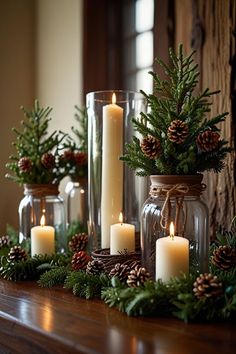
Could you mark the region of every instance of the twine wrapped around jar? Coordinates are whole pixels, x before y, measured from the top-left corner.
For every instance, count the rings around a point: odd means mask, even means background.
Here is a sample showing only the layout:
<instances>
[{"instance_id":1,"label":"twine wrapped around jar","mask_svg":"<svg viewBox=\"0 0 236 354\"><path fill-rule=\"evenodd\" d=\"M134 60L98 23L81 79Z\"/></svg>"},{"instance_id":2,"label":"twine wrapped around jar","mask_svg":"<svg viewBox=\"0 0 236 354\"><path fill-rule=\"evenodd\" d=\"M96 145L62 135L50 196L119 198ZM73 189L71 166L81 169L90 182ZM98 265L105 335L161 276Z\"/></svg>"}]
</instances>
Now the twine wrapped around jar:
<instances>
[{"instance_id":1,"label":"twine wrapped around jar","mask_svg":"<svg viewBox=\"0 0 236 354\"><path fill-rule=\"evenodd\" d=\"M35 197L43 197L53 195L57 196L58 194L59 196L59 185L57 184L24 184L24 194L27 195L31 195Z\"/></svg>"}]
</instances>

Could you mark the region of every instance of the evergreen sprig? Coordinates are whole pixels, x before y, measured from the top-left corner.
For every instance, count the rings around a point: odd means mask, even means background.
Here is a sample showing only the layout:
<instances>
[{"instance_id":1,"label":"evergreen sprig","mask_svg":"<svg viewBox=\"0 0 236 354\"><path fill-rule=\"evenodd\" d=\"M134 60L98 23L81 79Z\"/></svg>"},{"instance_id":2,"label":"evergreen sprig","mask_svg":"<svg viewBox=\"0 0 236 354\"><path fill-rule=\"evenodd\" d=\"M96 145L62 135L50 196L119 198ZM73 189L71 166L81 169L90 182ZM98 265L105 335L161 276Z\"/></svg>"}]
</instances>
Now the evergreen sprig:
<instances>
[{"instance_id":1,"label":"evergreen sprig","mask_svg":"<svg viewBox=\"0 0 236 354\"><path fill-rule=\"evenodd\" d=\"M207 88L197 95L195 89L198 83L199 76L198 67L193 58L194 52L185 57L183 53L183 46L180 44L177 56L171 48L169 51L171 65L165 64L162 60L156 59L157 64L159 64L164 71L166 77L163 81L156 72L152 71L148 74L152 75L154 83L154 94L147 94L141 90L148 104L148 113L141 112L140 118L133 118L133 124L135 129L142 138L133 137L133 141L126 145L125 155L120 158L127 163L130 168L136 170L136 174L141 176L167 174L194 174L208 170L212 170L217 173L222 170L224 166L224 160L227 154L231 149L227 146L228 142L223 139L219 139L217 144L212 145L212 149L204 149L204 140L203 143L203 148L197 144L197 140L202 133L207 132L211 133L220 131L216 124L224 121L228 113L226 112L207 119L212 103L210 98L221 91L216 91L212 92ZM185 124L187 135L183 142L177 142L168 136L169 128L177 119ZM141 147L143 139L149 136L154 137L160 146L155 157L153 153L150 157ZM178 138L180 133L176 127L176 132L172 133Z\"/></svg>"},{"instance_id":2,"label":"evergreen sprig","mask_svg":"<svg viewBox=\"0 0 236 354\"><path fill-rule=\"evenodd\" d=\"M38 281L39 286L42 287L52 288L54 286L59 285L63 285L65 280L69 273L70 269L69 267L61 266L59 267L54 267L41 275L39 280Z\"/></svg>"}]
</instances>

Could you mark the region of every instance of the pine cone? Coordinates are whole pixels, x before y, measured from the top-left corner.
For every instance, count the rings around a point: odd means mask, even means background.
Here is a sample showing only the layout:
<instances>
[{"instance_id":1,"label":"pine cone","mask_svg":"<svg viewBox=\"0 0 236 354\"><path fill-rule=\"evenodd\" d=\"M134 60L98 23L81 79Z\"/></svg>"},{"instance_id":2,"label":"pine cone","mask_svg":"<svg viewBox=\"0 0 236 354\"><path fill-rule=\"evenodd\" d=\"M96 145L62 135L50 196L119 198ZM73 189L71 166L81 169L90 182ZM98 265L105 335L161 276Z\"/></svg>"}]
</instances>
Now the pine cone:
<instances>
[{"instance_id":1,"label":"pine cone","mask_svg":"<svg viewBox=\"0 0 236 354\"><path fill-rule=\"evenodd\" d=\"M128 276L127 283L129 287L136 287L143 286L145 282L149 280L150 279L150 275L146 268L141 267L137 265L133 270L131 270L129 275Z\"/></svg>"},{"instance_id":2,"label":"pine cone","mask_svg":"<svg viewBox=\"0 0 236 354\"><path fill-rule=\"evenodd\" d=\"M27 252L19 246L15 246L11 248L8 254L8 259L12 262L16 262L25 261L27 258Z\"/></svg>"},{"instance_id":3,"label":"pine cone","mask_svg":"<svg viewBox=\"0 0 236 354\"><path fill-rule=\"evenodd\" d=\"M154 159L158 156L160 155L161 149L161 144L159 140L154 137L150 135L149 135L145 137L144 137L140 144L141 149L145 156L149 157L150 159Z\"/></svg>"},{"instance_id":4,"label":"pine cone","mask_svg":"<svg viewBox=\"0 0 236 354\"><path fill-rule=\"evenodd\" d=\"M18 162L18 166L20 170L20 172L26 173L31 171L32 167L32 163L29 157L22 157Z\"/></svg>"},{"instance_id":5,"label":"pine cone","mask_svg":"<svg viewBox=\"0 0 236 354\"><path fill-rule=\"evenodd\" d=\"M41 158L41 162L44 167L49 170L53 169L55 165L55 156L51 153L47 153L43 154Z\"/></svg>"},{"instance_id":6,"label":"pine cone","mask_svg":"<svg viewBox=\"0 0 236 354\"><path fill-rule=\"evenodd\" d=\"M86 270L86 273L94 275L98 275L105 271L105 267L103 262L102 261L98 259L94 259L94 260L88 262Z\"/></svg>"},{"instance_id":7,"label":"pine cone","mask_svg":"<svg viewBox=\"0 0 236 354\"><path fill-rule=\"evenodd\" d=\"M88 235L84 233L74 234L69 242L69 246L70 250L74 253L76 252L85 250L87 246L88 242Z\"/></svg>"},{"instance_id":8,"label":"pine cone","mask_svg":"<svg viewBox=\"0 0 236 354\"><path fill-rule=\"evenodd\" d=\"M215 276L209 273L204 273L206 274L201 274L196 280L193 285L193 291L195 296L199 299L204 298L217 297L222 294L223 290L222 287L222 283L218 280L217 276Z\"/></svg>"},{"instance_id":9,"label":"pine cone","mask_svg":"<svg viewBox=\"0 0 236 354\"><path fill-rule=\"evenodd\" d=\"M76 253L75 253L72 258L71 264L73 269L76 270L82 269L86 269L86 267L90 259L90 258L86 253L85 251L80 251Z\"/></svg>"},{"instance_id":10,"label":"pine cone","mask_svg":"<svg viewBox=\"0 0 236 354\"><path fill-rule=\"evenodd\" d=\"M65 150L62 156L62 159L66 162L74 162L74 152L70 149L66 150Z\"/></svg>"},{"instance_id":11,"label":"pine cone","mask_svg":"<svg viewBox=\"0 0 236 354\"><path fill-rule=\"evenodd\" d=\"M114 268L112 268L109 274L110 277L118 277L121 282L125 282L127 281L130 270L130 267L126 265L118 263L116 264L115 264Z\"/></svg>"},{"instance_id":12,"label":"pine cone","mask_svg":"<svg viewBox=\"0 0 236 354\"><path fill-rule=\"evenodd\" d=\"M227 245L222 245L224 246L219 246L215 251L214 249L213 255L211 259L211 262L217 267L223 270L228 270L235 266L236 264L236 249L232 247Z\"/></svg>"},{"instance_id":13,"label":"pine cone","mask_svg":"<svg viewBox=\"0 0 236 354\"><path fill-rule=\"evenodd\" d=\"M0 239L0 249L4 247L5 246L10 246L11 241L10 240L9 236L7 235L3 235L5 236L1 236Z\"/></svg>"},{"instance_id":14,"label":"pine cone","mask_svg":"<svg viewBox=\"0 0 236 354\"><path fill-rule=\"evenodd\" d=\"M217 148L219 141L220 135L216 132L209 130L207 130L202 133L198 135L196 142L199 149L205 152L209 152L214 150Z\"/></svg>"},{"instance_id":15,"label":"pine cone","mask_svg":"<svg viewBox=\"0 0 236 354\"><path fill-rule=\"evenodd\" d=\"M80 166L88 165L87 164L88 161L86 160L88 159L87 157L87 153L83 152L75 152L74 155L74 159L76 164Z\"/></svg>"},{"instance_id":16,"label":"pine cone","mask_svg":"<svg viewBox=\"0 0 236 354\"><path fill-rule=\"evenodd\" d=\"M177 144L182 144L185 140L188 135L188 127L186 123L178 119L173 121L172 121L169 127L168 128L167 135L169 140Z\"/></svg>"}]
</instances>

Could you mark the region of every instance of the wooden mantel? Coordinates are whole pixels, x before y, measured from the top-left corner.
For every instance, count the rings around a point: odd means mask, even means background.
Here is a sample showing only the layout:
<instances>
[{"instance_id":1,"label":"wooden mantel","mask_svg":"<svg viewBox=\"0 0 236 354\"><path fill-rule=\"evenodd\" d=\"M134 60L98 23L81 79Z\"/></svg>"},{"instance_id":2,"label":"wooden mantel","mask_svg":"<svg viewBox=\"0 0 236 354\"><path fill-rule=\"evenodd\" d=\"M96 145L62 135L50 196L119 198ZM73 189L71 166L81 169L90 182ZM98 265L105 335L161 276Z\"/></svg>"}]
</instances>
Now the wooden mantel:
<instances>
[{"instance_id":1,"label":"wooden mantel","mask_svg":"<svg viewBox=\"0 0 236 354\"><path fill-rule=\"evenodd\" d=\"M109 307L101 301L84 300L75 297L68 291L62 288L44 289L38 287L36 283L30 282L20 282L16 283L0 280L0 354L20 353L31 353L38 354L56 353L107 354L213 354L219 353L230 354L234 352L236 347L236 324L229 323L201 324L186 324L175 318L131 318Z\"/></svg>"}]
</instances>

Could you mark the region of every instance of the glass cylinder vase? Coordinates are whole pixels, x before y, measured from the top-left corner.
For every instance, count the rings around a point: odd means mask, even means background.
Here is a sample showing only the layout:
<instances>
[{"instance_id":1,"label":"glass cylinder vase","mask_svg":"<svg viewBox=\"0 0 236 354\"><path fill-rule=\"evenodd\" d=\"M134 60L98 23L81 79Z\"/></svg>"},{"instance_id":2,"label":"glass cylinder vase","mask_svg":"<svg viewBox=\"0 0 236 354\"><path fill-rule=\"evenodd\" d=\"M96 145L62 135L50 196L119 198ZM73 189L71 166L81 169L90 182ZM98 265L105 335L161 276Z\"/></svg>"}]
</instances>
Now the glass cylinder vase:
<instances>
[{"instance_id":1,"label":"glass cylinder vase","mask_svg":"<svg viewBox=\"0 0 236 354\"><path fill-rule=\"evenodd\" d=\"M138 177L120 160L120 156L124 154L124 149L125 143L130 142L135 134L131 119L139 117L140 112L146 112L146 102L144 96L138 93L123 91L100 91L87 94L86 101L88 116L88 170L89 186L88 190L89 194L89 235L91 250L110 248L110 226L118 222L120 212L123 212L125 222L135 225L137 236L139 232L139 217L142 205L148 194L148 178ZM139 245L139 239L136 243L137 248Z\"/></svg>"},{"instance_id":2,"label":"glass cylinder vase","mask_svg":"<svg viewBox=\"0 0 236 354\"><path fill-rule=\"evenodd\" d=\"M37 184L26 184L24 187L24 191L25 197L21 200L18 211L19 211L19 241L20 243L24 242L29 243L29 250L31 247L31 229L35 226L46 225L54 228L55 236L55 252L62 253L66 252L67 248L66 221L64 202L62 198L59 195L58 185L50 184L51 185ZM42 216L44 220L42 225Z\"/></svg>"},{"instance_id":3,"label":"glass cylinder vase","mask_svg":"<svg viewBox=\"0 0 236 354\"><path fill-rule=\"evenodd\" d=\"M200 196L206 185L201 184L203 176L199 174L191 176L166 176L162 175L158 176L151 176L150 196L144 204L141 214L141 245L142 263L148 270L151 274L152 278L156 279L156 267L159 263L157 260L158 254L156 254L156 241L164 237L169 238L170 232L169 230L171 221L174 223L174 235L189 239L189 263L188 268L193 271L204 272L208 272L209 242L208 217L208 208L200 198Z\"/></svg>"}]
</instances>

